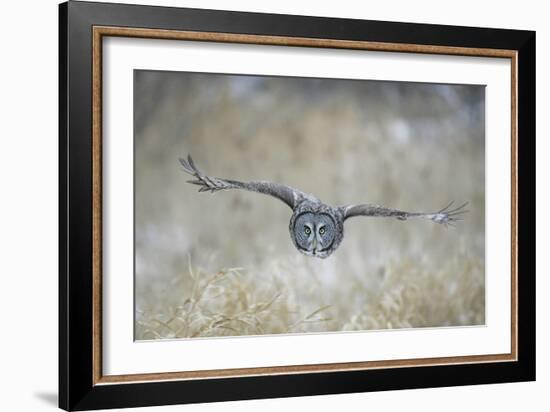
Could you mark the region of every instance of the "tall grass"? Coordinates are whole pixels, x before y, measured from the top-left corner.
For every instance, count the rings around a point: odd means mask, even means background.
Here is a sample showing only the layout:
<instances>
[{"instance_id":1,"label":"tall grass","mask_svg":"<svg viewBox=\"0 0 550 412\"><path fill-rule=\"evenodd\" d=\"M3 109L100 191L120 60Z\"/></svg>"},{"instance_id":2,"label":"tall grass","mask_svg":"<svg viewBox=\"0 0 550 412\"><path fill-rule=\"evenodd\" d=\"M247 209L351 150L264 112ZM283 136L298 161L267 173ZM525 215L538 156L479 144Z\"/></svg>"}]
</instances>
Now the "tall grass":
<instances>
[{"instance_id":1,"label":"tall grass","mask_svg":"<svg viewBox=\"0 0 550 412\"><path fill-rule=\"evenodd\" d=\"M158 296L148 295L147 309L137 311L136 340L183 338L291 333L390 329L484 324L485 319L484 306L483 260L463 262L464 256L455 256L444 267L434 268L410 260L394 261L367 277L376 279L371 286L352 282L341 292L347 299L338 299L336 304L302 305L300 294L315 301L315 290L320 284L314 273L309 273L310 283L292 280L296 268L282 262L271 265L272 281L267 283L257 281L266 277L258 274L268 268L228 268L212 273L191 265L169 287L173 290L182 290L171 299L165 299L171 295L161 291Z\"/></svg>"},{"instance_id":2,"label":"tall grass","mask_svg":"<svg viewBox=\"0 0 550 412\"><path fill-rule=\"evenodd\" d=\"M182 301L161 306L158 314L138 312L136 339L183 338L218 336L257 335L300 331L305 324L316 322L328 322L330 318L319 316L330 306L323 306L308 314L300 314L298 308L293 308L283 291L275 286L259 288L251 275L242 268L233 268L223 269L215 273L207 273L198 267L194 269L190 266L186 274L189 279L189 294L182 296Z\"/></svg>"}]
</instances>

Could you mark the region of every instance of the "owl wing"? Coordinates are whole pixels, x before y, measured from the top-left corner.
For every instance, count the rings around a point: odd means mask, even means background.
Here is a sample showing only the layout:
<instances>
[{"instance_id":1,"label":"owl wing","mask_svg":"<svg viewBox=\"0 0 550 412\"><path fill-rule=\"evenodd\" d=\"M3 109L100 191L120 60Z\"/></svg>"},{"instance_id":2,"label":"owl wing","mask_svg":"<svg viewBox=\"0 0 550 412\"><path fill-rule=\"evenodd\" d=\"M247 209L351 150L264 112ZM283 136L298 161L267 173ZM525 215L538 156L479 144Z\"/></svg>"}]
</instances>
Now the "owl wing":
<instances>
[{"instance_id":1,"label":"owl wing","mask_svg":"<svg viewBox=\"0 0 550 412\"><path fill-rule=\"evenodd\" d=\"M185 171L196 179L187 182L193 184L200 186L199 192L216 192L221 190L234 189L241 189L268 195L276 198L284 202L292 209L302 200L306 198L314 199L313 197L303 192L288 186L271 182L263 181L259 181L243 182L207 176L202 173L195 165L190 155L186 159L180 158L179 160Z\"/></svg>"},{"instance_id":2,"label":"owl wing","mask_svg":"<svg viewBox=\"0 0 550 412\"><path fill-rule=\"evenodd\" d=\"M393 209L371 204L349 205L343 207L344 215L344 219L357 216L389 217L393 217L403 221L412 218L422 218L430 220L436 223L442 224L446 226L454 226L454 222L462 220L462 215L468 212L465 208L468 204L468 202L452 209L454 202L452 202L439 211L427 213L421 212L409 212L396 209Z\"/></svg>"}]
</instances>

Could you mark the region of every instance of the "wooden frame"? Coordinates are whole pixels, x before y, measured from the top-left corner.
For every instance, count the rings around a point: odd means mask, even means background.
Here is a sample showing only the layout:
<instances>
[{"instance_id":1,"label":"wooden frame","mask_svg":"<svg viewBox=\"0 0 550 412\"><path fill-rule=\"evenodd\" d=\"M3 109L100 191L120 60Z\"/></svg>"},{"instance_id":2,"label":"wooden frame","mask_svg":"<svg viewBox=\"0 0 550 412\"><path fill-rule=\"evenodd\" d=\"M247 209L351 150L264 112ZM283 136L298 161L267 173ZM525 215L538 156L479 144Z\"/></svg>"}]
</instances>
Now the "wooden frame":
<instances>
[{"instance_id":1,"label":"wooden frame","mask_svg":"<svg viewBox=\"0 0 550 412\"><path fill-rule=\"evenodd\" d=\"M70 2L60 7L60 407L69 410L287 396L527 380L534 379L534 113L534 32L480 29L442 26L408 24L225 12L216 11ZM473 356L257 368L110 376L102 376L101 331L101 261L102 257L101 214L101 130L101 76L102 40L104 36L136 37L274 45L334 48L509 58L512 63L512 105L511 109L512 151L512 201L511 353Z\"/></svg>"}]
</instances>

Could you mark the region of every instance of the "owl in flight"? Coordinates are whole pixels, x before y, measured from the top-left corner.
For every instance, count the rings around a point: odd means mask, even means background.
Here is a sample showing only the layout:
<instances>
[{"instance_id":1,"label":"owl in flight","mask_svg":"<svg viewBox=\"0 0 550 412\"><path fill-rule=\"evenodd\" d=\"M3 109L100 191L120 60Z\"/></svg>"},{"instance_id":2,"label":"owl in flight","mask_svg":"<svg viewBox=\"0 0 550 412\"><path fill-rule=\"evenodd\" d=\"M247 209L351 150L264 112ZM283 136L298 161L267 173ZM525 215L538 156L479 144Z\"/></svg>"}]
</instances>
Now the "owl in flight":
<instances>
[{"instance_id":1,"label":"owl in flight","mask_svg":"<svg viewBox=\"0 0 550 412\"><path fill-rule=\"evenodd\" d=\"M290 221L289 229L291 238L296 248L303 254L320 258L325 258L332 254L338 247L343 239L344 231L344 221L352 217L362 216L373 217L391 217L402 221L412 218L422 218L447 226L453 226L455 221L461 220L461 216L467 212L465 203L460 206L452 208L454 201L439 211L429 213L419 212L410 212L369 204L350 205L335 207L328 205L311 195L285 185L266 181L259 181L243 182L207 176L197 169L190 155L186 159L180 158L180 162L186 172L195 178L187 182L200 186L199 192L214 192L231 189L240 189L272 196L286 203L293 211Z\"/></svg>"}]
</instances>

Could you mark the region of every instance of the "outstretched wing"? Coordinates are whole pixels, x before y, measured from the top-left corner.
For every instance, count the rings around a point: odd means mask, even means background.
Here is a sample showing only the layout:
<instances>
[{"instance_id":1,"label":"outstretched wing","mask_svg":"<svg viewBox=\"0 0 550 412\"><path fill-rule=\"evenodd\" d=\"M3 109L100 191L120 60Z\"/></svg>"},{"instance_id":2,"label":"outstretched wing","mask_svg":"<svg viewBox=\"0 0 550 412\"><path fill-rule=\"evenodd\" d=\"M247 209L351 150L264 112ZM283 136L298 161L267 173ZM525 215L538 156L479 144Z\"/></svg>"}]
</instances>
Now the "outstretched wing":
<instances>
[{"instance_id":1,"label":"outstretched wing","mask_svg":"<svg viewBox=\"0 0 550 412\"><path fill-rule=\"evenodd\" d=\"M394 217L400 220L406 220L410 218L422 218L430 220L436 223L443 224L446 226L454 226L454 222L462 220L462 214L469 212L464 208L469 204L467 202L455 208L452 209L453 201L444 208L436 212L427 213L419 212L408 212L370 204L352 205L344 207L344 219L357 216L390 217Z\"/></svg>"},{"instance_id":2,"label":"outstretched wing","mask_svg":"<svg viewBox=\"0 0 550 412\"><path fill-rule=\"evenodd\" d=\"M204 175L195 165L190 155L186 159L180 158L179 160L185 171L196 179L187 181L192 184L200 186L199 192L216 192L221 190L234 189L241 189L268 195L276 198L282 201L293 209L299 202L305 198L313 198L310 195L288 186L271 182L261 181L242 182L238 181L213 177Z\"/></svg>"}]
</instances>

